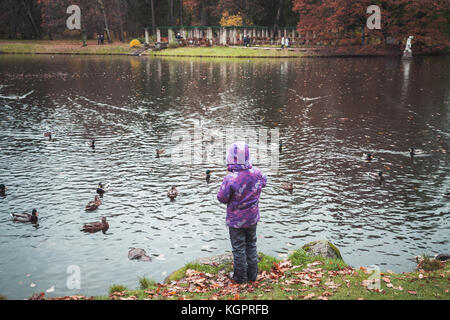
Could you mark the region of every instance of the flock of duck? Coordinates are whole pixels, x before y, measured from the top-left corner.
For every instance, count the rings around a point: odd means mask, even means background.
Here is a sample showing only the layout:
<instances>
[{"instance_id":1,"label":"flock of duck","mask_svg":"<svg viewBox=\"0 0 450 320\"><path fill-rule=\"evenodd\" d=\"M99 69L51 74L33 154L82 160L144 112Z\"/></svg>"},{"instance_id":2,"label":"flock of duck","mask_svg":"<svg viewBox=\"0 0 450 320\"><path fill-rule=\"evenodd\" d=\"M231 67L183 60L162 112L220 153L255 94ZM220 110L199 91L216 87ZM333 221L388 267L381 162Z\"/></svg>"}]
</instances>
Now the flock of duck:
<instances>
[{"instance_id":1,"label":"flock of duck","mask_svg":"<svg viewBox=\"0 0 450 320\"><path fill-rule=\"evenodd\" d=\"M109 189L109 184L104 184L100 182L97 187L95 196L93 201L88 202L85 208L85 211L89 212L96 211L102 203L101 199L105 193L107 193ZM104 233L110 228L105 216L104 218L103 216L101 222L94 222L83 224L81 231L92 233L100 231ZM38 213L36 209L33 209L31 214L27 213L12 213L13 222L24 223L31 223L37 225L38 221ZM167 191L167 197L173 200L178 196L178 191L174 185ZM7 188L4 184L0 184L0 197L5 197ZM50 142L56 141L51 132L44 133L44 137L47 137ZM165 149L156 149L156 157L158 158L165 153ZM209 183L211 175L211 170L206 170L206 181ZM93 139L89 145L90 148L95 149L95 140Z\"/></svg>"},{"instance_id":2,"label":"flock of duck","mask_svg":"<svg viewBox=\"0 0 450 320\"><path fill-rule=\"evenodd\" d=\"M109 189L109 184L99 183L96 190L97 195L95 195L94 200L89 202L84 209L89 212L94 211L102 204L101 198ZM100 222L94 222L83 224L81 231L92 233L100 231L104 233L109 229L109 225L104 216ZM14 222L38 224L38 213L36 209L33 209L31 214L27 213L15 213L11 214ZM178 191L174 185L167 191L167 197L173 200L178 196ZM381 184L385 181L384 172L380 171L376 174L372 173L371 176ZM284 182L281 186L282 189L292 192L294 188L293 184L290 182ZM415 148L410 148L409 153L412 160L415 155L423 154L423 151ZM0 184L0 196L5 198L7 188L4 184ZM369 162L375 158L371 152L363 155L364 159ZM158 158L165 153L165 149L156 149L156 157ZM205 176L206 178L206 182L209 183L211 178L211 170L206 170ZM49 138L49 141L55 141L51 132L48 132L43 135ZM95 149L95 140L92 140L89 146L93 149ZM443 195L446 198L450 199L450 190ZM281 154L283 146L281 141L279 144L279 150Z\"/></svg>"}]
</instances>

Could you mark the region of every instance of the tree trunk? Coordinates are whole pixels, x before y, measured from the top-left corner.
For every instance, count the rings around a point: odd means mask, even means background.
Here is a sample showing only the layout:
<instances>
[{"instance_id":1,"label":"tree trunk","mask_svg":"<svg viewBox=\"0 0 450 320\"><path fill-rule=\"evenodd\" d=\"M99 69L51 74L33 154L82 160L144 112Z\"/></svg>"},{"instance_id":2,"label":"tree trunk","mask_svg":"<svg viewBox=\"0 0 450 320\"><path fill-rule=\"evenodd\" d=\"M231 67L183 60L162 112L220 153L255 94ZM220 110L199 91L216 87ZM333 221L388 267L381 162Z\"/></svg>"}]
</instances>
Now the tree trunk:
<instances>
[{"instance_id":1,"label":"tree trunk","mask_svg":"<svg viewBox=\"0 0 450 320\"><path fill-rule=\"evenodd\" d=\"M112 43L111 35L110 34L110 30L109 30L107 18L104 5L103 0L98 0L98 3L100 7L100 9L103 15L104 19L104 26L107 36L108 43Z\"/></svg>"},{"instance_id":2,"label":"tree trunk","mask_svg":"<svg viewBox=\"0 0 450 320\"><path fill-rule=\"evenodd\" d=\"M29 6L26 4L25 0L21 0L22 5L24 8L26 12L26 14L28 18L29 19L35 33L36 37L36 38L40 38L40 34L39 29L38 29L33 17L30 10Z\"/></svg>"},{"instance_id":3,"label":"tree trunk","mask_svg":"<svg viewBox=\"0 0 450 320\"><path fill-rule=\"evenodd\" d=\"M180 0L180 25L183 26L183 0Z\"/></svg>"},{"instance_id":4,"label":"tree trunk","mask_svg":"<svg viewBox=\"0 0 450 320\"><path fill-rule=\"evenodd\" d=\"M284 0L280 0L279 3L279 4L277 12L276 19L274 27L277 28L278 28L280 20L281 12L283 1Z\"/></svg>"},{"instance_id":5,"label":"tree trunk","mask_svg":"<svg viewBox=\"0 0 450 320\"><path fill-rule=\"evenodd\" d=\"M155 28L156 26L155 14L154 5L154 0L151 0L151 7L152 23L152 27ZM155 30L152 31L155 32Z\"/></svg>"},{"instance_id":6,"label":"tree trunk","mask_svg":"<svg viewBox=\"0 0 450 320\"><path fill-rule=\"evenodd\" d=\"M205 5L206 0L202 0L201 3L201 25L205 26L206 25L207 25L206 8L206 3Z\"/></svg>"},{"instance_id":7,"label":"tree trunk","mask_svg":"<svg viewBox=\"0 0 450 320\"><path fill-rule=\"evenodd\" d=\"M122 42L124 42L124 38L123 33L124 35L123 28L122 14L121 7L121 0L117 0L118 17L119 23L119 40Z\"/></svg>"}]
</instances>

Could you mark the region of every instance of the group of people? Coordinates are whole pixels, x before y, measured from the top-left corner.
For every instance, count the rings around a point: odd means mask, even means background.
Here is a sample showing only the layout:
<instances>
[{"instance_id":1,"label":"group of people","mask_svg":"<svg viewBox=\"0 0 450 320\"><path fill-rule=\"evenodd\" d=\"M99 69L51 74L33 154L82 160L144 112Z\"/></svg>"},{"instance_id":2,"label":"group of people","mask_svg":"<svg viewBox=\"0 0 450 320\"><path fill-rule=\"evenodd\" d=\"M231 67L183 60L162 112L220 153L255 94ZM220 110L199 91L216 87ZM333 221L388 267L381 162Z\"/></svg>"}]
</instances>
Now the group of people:
<instances>
[{"instance_id":1,"label":"group of people","mask_svg":"<svg viewBox=\"0 0 450 320\"><path fill-rule=\"evenodd\" d=\"M97 35L98 45L103 45L104 43L104 34L99 34Z\"/></svg>"},{"instance_id":2,"label":"group of people","mask_svg":"<svg viewBox=\"0 0 450 320\"><path fill-rule=\"evenodd\" d=\"M281 40L281 47L282 49L287 48L291 47L290 46L290 41L288 37L284 37L284 35Z\"/></svg>"},{"instance_id":3,"label":"group of people","mask_svg":"<svg viewBox=\"0 0 450 320\"><path fill-rule=\"evenodd\" d=\"M244 36L243 39L243 43L245 47L249 47L251 43L251 39L249 35L248 34Z\"/></svg>"}]
</instances>

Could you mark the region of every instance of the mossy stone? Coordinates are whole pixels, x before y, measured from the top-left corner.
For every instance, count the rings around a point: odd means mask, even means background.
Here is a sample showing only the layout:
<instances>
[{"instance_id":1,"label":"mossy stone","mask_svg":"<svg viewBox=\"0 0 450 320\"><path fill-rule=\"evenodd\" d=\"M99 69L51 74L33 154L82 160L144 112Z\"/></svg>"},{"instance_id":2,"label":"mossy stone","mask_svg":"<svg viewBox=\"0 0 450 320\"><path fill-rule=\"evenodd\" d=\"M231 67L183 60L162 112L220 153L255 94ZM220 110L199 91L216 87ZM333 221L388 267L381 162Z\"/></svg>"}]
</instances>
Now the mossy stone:
<instances>
[{"instance_id":1,"label":"mossy stone","mask_svg":"<svg viewBox=\"0 0 450 320\"><path fill-rule=\"evenodd\" d=\"M327 240L317 240L319 241L314 241L306 244L301 248L310 255L313 256L321 256L325 258L338 259L343 260L342 256L338 248L329 241Z\"/></svg>"}]
</instances>

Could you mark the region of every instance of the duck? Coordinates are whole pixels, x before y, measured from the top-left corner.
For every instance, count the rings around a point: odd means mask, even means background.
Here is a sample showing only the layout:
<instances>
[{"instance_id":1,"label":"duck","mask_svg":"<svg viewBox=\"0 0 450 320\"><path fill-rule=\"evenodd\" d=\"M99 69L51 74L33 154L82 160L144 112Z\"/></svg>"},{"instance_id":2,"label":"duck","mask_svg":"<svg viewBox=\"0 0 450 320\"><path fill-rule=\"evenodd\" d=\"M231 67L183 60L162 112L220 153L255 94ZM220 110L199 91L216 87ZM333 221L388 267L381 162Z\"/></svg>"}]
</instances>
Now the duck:
<instances>
[{"instance_id":1,"label":"duck","mask_svg":"<svg viewBox=\"0 0 450 320\"><path fill-rule=\"evenodd\" d=\"M156 149L156 158L159 158L161 154L164 154L165 152L165 150L163 149Z\"/></svg>"},{"instance_id":2,"label":"duck","mask_svg":"<svg viewBox=\"0 0 450 320\"><path fill-rule=\"evenodd\" d=\"M4 196L2 197L6 196L6 192L7 188L4 184L0 184L0 196Z\"/></svg>"},{"instance_id":3,"label":"duck","mask_svg":"<svg viewBox=\"0 0 450 320\"><path fill-rule=\"evenodd\" d=\"M281 153L282 152L283 144L281 140L279 143L279 152Z\"/></svg>"},{"instance_id":4,"label":"duck","mask_svg":"<svg viewBox=\"0 0 450 320\"><path fill-rule=\"evenodd\" d=\"M108 229L109 229L109 225L107 221L106 222L106 217L102 217L102 221L100 222L94 222L88 223L83 225L82 230L82 231L86 232L93 233L100 231L101 231L105 234Z\"/></svg>"},{"instance_id":5,"label":"duck","mask_svg":"<svg viewBox=\"0 0 450 320\"><path fill-rule=\"evenodd\" d=\"M50 139L47 141L55 141L55 139L53 139L52 134L52 132L46 132L45 134L44 132L44 137L48 137Z\"/></svg>"},{"instance_id":6,"label":"duck","mask_svg":"<svg viewBox=\"0 0 450 320\"><path fill-rule=\"evenodd\" d=\"M369 161L373 160L374 157L373 156L371 153L367 153L365 157L366 160Z\"/></svg>"},{"instance_id":7,"label":"duck","mask_svg":"<svg viewBox=\"0 0 450 320\"><path fill-rule=\"evenodd\" d=\"M290 182L284 182L286 183L282 183L281 188L288 191L292 192L294 188L292 183Z\"/></svg>"},{"instance_id":8,"label":"duck","mask_svg":"<svg viewBox=\"0 0 450 320\"><path fill-rule=\"evenodd\" d=\"M172 199L172 200L176 198L178 194L178 192L175 186L171 186L173 187L167 192L167 196L171 199Z\"/></svg>"},{"instance_id":9,"label":"duck","mask_svg":"<svg viewBox=\"0 0 450 320\"><path fill-rule=\"evenodd\" d=\"M413 156L417 155L424 154L424 151L420 149L416 149L412 147L410 148L410 152L409 152L412 159L413 157Z\"/></svg>"},{"instance_id":10,"label":"duck","mask_svg":"<svg viewBox=\"0 0 450 320\"><path fill-rule=\"evenodd\" d=\"M101 196L109 190L109 184L106 184L104 185L100 182L98 185L96 192Z\"/></svg>"},{"instance_id":11,"label":"duck","mask_svg":"<svg viewBox=\"0 0 450 320\"><path fill-rule=\"evenodd\" d=\"M13 217L13 222L18 222L25 223L29 222L33 224L37 224L38 220L38 213L36 209L32 209L32 214L24 213L15 213L10 215Z\"/></svg>"},{"instance_id":12,"label":"duck","mask_svg":"<svg viewBox=\"0 0 450 320\"><path fill-rule=\"evenodd\" d=\"M206 170L206 174L205 172L206 176L206 182L209 183L210 181L211 175L211 171L210 170Z\"/></svg>"},{"instance_id":13,"label":"duck","mask_svg":"<svg viewBox=\"0 0 450 320\"><path fill-rule=\"evenodd\" d=\"M88 211L93 211L97 209L102 203L99 197L99 196L96 195L94 199L94 201L89 202L86 206L85 210Z\"/></svg>"},{"instance_id":14,"label":"duck","mask_svg":"<svg viewBox=\"0 0 450 320\"><path fill-rule=\"evenodd\" d=\"M93 139L90 145L91 148L94 149L95 149L95 139Z\"/></svg>"}]
</instances>

